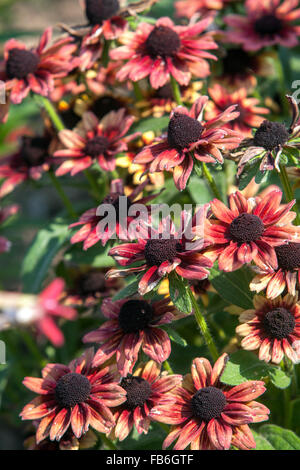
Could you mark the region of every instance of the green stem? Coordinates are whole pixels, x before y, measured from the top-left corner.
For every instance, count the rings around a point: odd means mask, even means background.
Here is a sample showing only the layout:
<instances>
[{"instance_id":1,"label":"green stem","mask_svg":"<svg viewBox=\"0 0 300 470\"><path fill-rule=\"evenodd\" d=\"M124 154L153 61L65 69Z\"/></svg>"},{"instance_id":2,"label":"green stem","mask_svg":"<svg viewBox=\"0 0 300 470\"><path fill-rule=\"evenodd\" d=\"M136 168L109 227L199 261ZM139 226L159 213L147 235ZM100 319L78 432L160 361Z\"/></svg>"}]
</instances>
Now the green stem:
<instances>
[{"instance_id":1,"label":"green stem","mask_svg":"<svg viewBox=\"0 0 300 470\"><path fill-rule=\"evenodd\" d=\"M91 187L93 195L98 202L100 197L99 193L99 190L97 182L94 176L90 170L88 169L87 169L83 171Z\"/></svg>"},{"instance_id":2,"label":"green stem","mask_svg":"<svg viewBox=\"0 0 300 470\"><path fill-rule=\"evenodd\" d=\"M172 75L170 75L171 84L173 95L175 100L178 105L182 105L182 102L180 89L179 85Z\"/></svg>"},{"instance_id":3,"label":"green stem","mask_svg":"<svg viewBox=\"0 0 300 470\"><path fill-rule=\"evenodd\" d=\"M222 199L221 195L213 178L206 164L206 163L203 162L203 173L207 181L212 192L215 196L217 199L222 200Z\"/></svg>"},{"instance_id":4,"label":"green stem","mask_svg":"<svg viewBox=\"0 0 300 470\"><path fill-rule=\"evenodd\" d=\"M213 339L210 333L208 326L204 317L200 310L200 308L190 288L191 287L188 287L188 291L192 304L194 310L194 314L199 327L207 346L214 361L218 360L219 354Z\"/></svg>"},{"instance_id":5,"label":"green stem","mask_svg":"<svg viewBox=\"0 0 300 470\"><path fill-rule=\"evenodd\" d=\"M111 42L111 40L104 40L104 45L102 55L102 63L104 67L107 67L109 62L109 53Z\"/></svg>"},{"instance_id":6,"label":"green stem","mask_svg":"<svg viewBox=\"0 0 300 470\"><path fill-rule=\"evenodd\" d=\"M109 439L103 434L101 434L101 439L102 441L106 446L107 447L111 450L118 450L117 446Z\"/></svg>"},{"instance_id":7,"label":"green stem","mask_svg":"<svg viewBox=\"0 0 300 470\"><path fill-rule=\"evenodd\" d=\"M133 86L135 97L137 101L142 101L144 97L143 98L143 94L139 85L138 82L133 82Z\"/></svg>"},{"instance_id":8,"label":"green stem","mask_svg":"<svg viewBox=\"0 0 300 470\"><path fill-rule=\"evenodd\" d=\"M51 181L62 201L68 213L72 218L76 218L78 216L73 208L73 207L71 202L65 193L63 189L61 184L55 175L54 171L51 168L48 172L49 178L50 176Z\"/></svg>"},{"instance_id":9,"label":"green stem","mask_svg":"<svg viewBox=\"0 0 300 470\"><path fill-rule=\"evenodd\" d=\"M169 374L174 374L174 373L168 361L166 361L168 360L164 361L163 365L166 371L168 371Z\"/></svg>"},{"instance_id":10,"label":"green stem","mask_svg":"<svg viewBox=\"0 0 300 470\"><path fill-rule=\"evenodd\" d=\"M279 174L280 178L284 191L287 202L290 202L295 199L293 191L289 181L285 166L284 165L280 165L280 172ZM297 201L295 204L295 210L297 215L295 219L295 224L299 226L300 222L299 211L297 205Z\"/></svg>"},{"instance_id":11,"label":"green stem","mask_svg":"<svg viewBox=\"0 0 300 470\"><path fill-rule=\"evenodd\" d=\"M63 122L52 103L46 98L41 96L39 96L40 104L44 107L53 123L58 132L65 129L65 126Z\"/></svg>"}]
</instances>

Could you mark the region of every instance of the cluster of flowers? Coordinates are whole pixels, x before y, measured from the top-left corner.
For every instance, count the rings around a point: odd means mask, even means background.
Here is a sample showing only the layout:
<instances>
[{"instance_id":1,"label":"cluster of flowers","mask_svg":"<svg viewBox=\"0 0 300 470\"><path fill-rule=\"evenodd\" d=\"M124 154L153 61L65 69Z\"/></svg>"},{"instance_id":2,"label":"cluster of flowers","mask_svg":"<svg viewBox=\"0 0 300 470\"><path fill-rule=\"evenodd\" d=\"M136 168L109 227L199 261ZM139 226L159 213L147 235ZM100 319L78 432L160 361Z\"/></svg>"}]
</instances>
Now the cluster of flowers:
<instances>
[{"instance_id":1,"label":"cluster of flowers","mask_svg":"<svg viewBox=\"0 0 300 470\"><path fill-rule=\"evenodd\" d=\"M259 77L271 72L268 60L274 58L273 46L293 47L298 44L300 11L295 0L246 0L244 15L230 14L221 18L227 27L224 31L216 28L215 16L236 0L181 0L175 3L177 15L190 21L177 26L169 17L147 22L140 21L138 13L156 2L150 0L124 6L117 0L84 0L87 28L62 26L67 35L51 44L52 30L47 28L36 48L30 49L12 38L5 44L4 59L0 64L0 78L6 85L7 103L1 106L0 118L4 123L8 118L10 104L19 104L30 94L34 94L50 115L44 116L45 132L40 137L25 129L18 149L0 162L1 199L24 181L40 178L45 172L53 178L85 172L89 179L94 168L110 174L110 190L100 203L110 204L119 212L119 196L127 196L127 209L136 201L146 205L161 193L143 192L164 186L164 172L172 174L176 188L181 192L187 187L191 174L202 175L215 187L206 163L221 166L225 159L237 162L237 176L241 177L258 162L257 171L264 175L274 169L286 175L281 155L294 156L300 145L300 123L297 104L292 97L287 97L293 114L290 126L266 120L263 116L270 112L253 93ZM84 335L83 343L98 343L98 350L89 349L68 365L48 364L42 371L42 378L26 377L23 385L39 395L22 410L21 419L33 420L36 426L36 448L56 442L83 438L90 427L113 440L125 440L134 426L139 433L148 433L151 420L172 425L163 445L165 449L177 440L173 449L251 449L256 445L248 424L268 420L269 408L254 400L265 392L264 381L248 381L231 388L220 381L229 355L221 354L212 367L206 358L193 359L190 375L183 376L160 370L171 354L171 343L168 333L162 327L185 317L168 293L161 299L149 298L166 279L176 278L196 295L206 290L211 269L216 261L220 271L231 272L248 265L254 274L249 289L258 293L265 290L265 295L254 296L254 309L240 312L240 324L236 330L244 350L257 350L260 360L279 364L284 357L296 364L300 359L300 305L297 298L300 282L300 227L293 197L283 205L280 187L271 187L257 195L257 184L253 182L241 191L229 191L229 208L217 197L200 209L201 227L197 211L189 221L192 238L179 231L170 218L163 218L154 236L145 225L135 239L112 247L108 253L121 267L79 273L72 291L58 277L26 308L26 322L35 324L38 333L47 336L57 348L65 341L54 318L76 319L76 307L86 308L102 301L101 310L106 320L98 329ZM80 227L71 239L71 244L83 243L83 251L101 243L104 247L114 235L108 228L100 237L97 228L102 218L94 207L84 212L69 228ZM166 133L156 136L154 132L142 133L132 130L137 120L152 115L157 117L170 112ZM136 274L137 288L130 299L113 300L113 294L119 291L123 277ZM0 223L19 209L9 205L0 211ZM211 74L209 59L222 62L222 73ZM9 250L9 242L0 236L0 253ZM149 357L148 363L140 362L140 352ZM119 177L119 168L127 168L124 178ZM188 215L182 210L181 219L185 223ZM139 85L148 78L151 87ZM207 95L203 92L209 76ZM272 110L280 105L269 103ZM116 235L121 230L117 220Z\"/></svg>"}]
</instances>

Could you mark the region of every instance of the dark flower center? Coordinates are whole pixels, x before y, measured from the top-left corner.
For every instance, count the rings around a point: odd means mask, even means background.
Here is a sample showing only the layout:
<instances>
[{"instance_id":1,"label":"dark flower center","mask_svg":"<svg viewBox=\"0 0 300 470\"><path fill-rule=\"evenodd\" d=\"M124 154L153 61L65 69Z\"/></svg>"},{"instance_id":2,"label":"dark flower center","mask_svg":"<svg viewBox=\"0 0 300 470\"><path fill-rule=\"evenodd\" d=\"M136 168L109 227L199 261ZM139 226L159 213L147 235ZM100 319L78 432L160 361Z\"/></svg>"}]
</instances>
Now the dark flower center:
<instances>
[{"instance_id":1,"label":"dark flower center","mask_svg":"<svg viewBox=\"0 0 300 470\"><path fill-rule=\"evenodd\" d=\"M254 145L262 147L268 150L272 150L281 145L285 144L289 138L289 134L286 128L283 124L275 122L271 122L265 119L257 130L254 137Z\"/></svg>"},{"instance_id":2,"label":"dark flower center","mask_svg":"<svg viewBox=\"0 0 300 470\"><path fill-rule=\"evenodd\" d=\"M173 100L173 95L172 88L170 83L167 83L167 84L162 87L161 87L156 90L155 91L155 98L163 99L168 100Z\"/></svg>"},{"instance_id":3,"label":"dark flower center","mask_svg":"<svg viewBox=\"0 0 300 470\"><path fill-rule=\"evenodd\" d=\"M181 251L181 246L179 241L173 238L168 239L149 239L146 244L144 253L145 255L146 262L148 266L159 266L165 261L173 262L173 261L176 256L178 251Z\"/></svg>"},{"instance_id":4,"label":"dark flower center","mask_svg":"<svg viewBox=\"0 0 300 470\"><path fill-rule=\"evenodd\" d=\"M242 213L232 221L229 227L229 233L231 237L235 242L242 243L246 243L257 240L263 234L264 230L264 225L261 219L257 216L253 214Z\"/></svg>"},{"instance_id":5,"label":"dark flower center","mask_svg":"<svg viewBox=\"0 0 300 470\"><path fill-rule=\"evenodd\" d=\"M181 43L180 39L178 35L175 31L168 27L164 26L157 26L152 30L147 39L145 45L147 51L150 56L154 58L158 56L165 57L169 57L174 55L179 50Z\"/></svg>"},{"instance_id":6,"label":"dark flower center","mask_svg":"<svg viewBox=\"0 0 300 470\"><path fill-rule=\"evenodd\" d=\"M168 128L168 142L170 146L175 148L179 150L182 150L189 147L189 145L200 140L203 131L203 127L199 121L188 116L184 114L178 113L174 113L174 114L169 123Z\"/></svg>"},{"instance_id":7,"label":"dark flower center","mask_svg":"<svg viewBox=\"0 0 300 470\"><path fill-rule=\"evenodd\" d=\"M275 339L283 339L287 337L292 333L295 327L295 319L291 312L283 308L279 307L265 314L262 321L263 327L268 337Z\"/></svg>"},{"instance_id":8,"label":"dark flower center","mask_svg":"<svg viewBox=\"0 0 300 470\"><path fill-rule=\"evenodd\" d=\"M190 281L190 285L192 286L195 293L198 294L205 294L210 286L210 282L208 279L204 279L202 280L194 280Z\"/></svg>"},{"instance_id":9,"label":"dark flower center","mask_svg":"<svg viewBox=\"0 0 300 470\"><path fill-rule=\"evenodd\" d=\"M103 136L98 136L88 141L84 149L84 153L88 156L93 157L91 158L96 158L99 156L104 154L107 149L109 145L109 142L107 138Z\"/></svg>"},{"instance_id":10,"label":"dark flower center","mask_svg":"<svg viewBox=\"0 0 300 470\"><path fill-rule=\"evenodd\" d=\"M212 419L220 417L221 414L224 409L226 404L226 400L225 396L221 390L213 386L209 386L198 390L192 398L191 403L192 410L195 417L202 421L208 422Z\"/></svg>"},{"instance_id":11,"label":"dark flower center","mask_svg":"<svg viewBox=\"0 0 300 470\"><path fill-rule=\"evenodd\" d=\"M300 267L300 243L291 243L275 247L278 263L279 268L286 271L292 271Z\"/></svg>"},{"instance_id":12,"label":"dark flower center","mask_svg":"<svg viewBox=\"0 0 300 470\"><path fill-rule=\"evenodd\" d=\"M85 295L94 295L96 294L104 291L106 286L105 277L103 273L101 272L92 272L85 274L80 280L79 284L79 288L82 294Z\"/></svg>"},{"instance_id":13,"label":"dark flower center","mask_svg":"<svg viewBox=\"0 0 300 470\"><path fill-rule=\"evenodd\" d=\"M255 31L262 36L273 35L280 32L283 26L283 24L281 20L274 15L270 14L263 16L257 20L255 21L254 26Z\"/></svg>"},{"instance_id":14,"label":"dark flower center","mask_svg":"<svg viewBox=\"0 0 300 470\"><path fill-rule=\"evenodd\" d=\"M129 377L123 378L120 384L123 389L127 392L127 399L124 405L128 410L132 410L138 407L142 407L149 398L151 394L151 386L148 381L140 377L131 376L133 377Z\"/></svg>"},{"instance_id":15,"label":"dark flower center","mask_svg":"<svg viewBox=\"0 0 300 470\"><path fill-rule=\"evenodd\" d=\"M122 329L124 333L133 333L138 332L147 328L149 324L152 320L154 314L152 306L147 302L142 300L130 300L123 304L120 310L118 320L120 328Z\"/></svg>"},{"instance_id":16,"label":"dark flower center","mask_svg":"<svg viewBox=\"0 0 300 470\"><path fill-rule=\"evenodd\" d=\"M86 15L89 21L92 25L102 24L104 20L107 20L114 16L119 11L120 7L118 0L86 0Z\"/></svg>"},{"instance_id":17,"label":"dark flower center","mask_svg":"<svg viewBox=\"0 0 300 470\"><path fill-rule=\"evenodd\" d=\"M22 145L20 150L20 154L23 162L29 167L33 167L42 165L45 161L48 155L49 138L41 137L22 137Z\"/></svg>"},{"instance_id":18,"label":"dark flower center","mask_svg":"<svg viewBox=\"0 0 300 470\"><path fill-rule=\"evenodd\" d=\"M131 205L131 201L129 197L126 197L125 204L122 200L122 204L119 198L122 196L124 199L125 195L123 194L115 193L111 193L105 197L102 202L102 204L109 204L113 206L115 210L116 217L116 221L119 221L121 217L120 210L120 208L122 213L123 208L124 206L124 213L123 215L126 219L128 215L128 211ZM120 206L121 203L121 208Z\"/></svg>"},{"instance_id":19,"label":"dark flower center","mask_svg":"<svg viewBox=\"0 0 300 470\"><path fill-rule=\"evenodd\" d=\"M60 114L62 117L63 121L65 125L68 129L72 129L77 125L80 120L80 117L75 113L71 107L67 109L62 111L63 110L60 110Z\"/></svg>"},{"instance_id":20,"label":"dark flower center","mask_svg":"<svg viewBox=\"0 0 300 470\"><path fill-rule=\"evenodd\" d=\"M91 109L98 118L100 119L110 112L113 111L117 111L123 107L125 106L120 101L113 97L109 96L103 96L95 101L92 106Z\"/></svg>"},{"instance_id":21,"label":"dark flower center","mask_svg":"<svg viewBox=\"0 0 300 470\"><path fill-rule=\"evenodd\" d=\"M229 49L226 55L223 60L223 74L233 76L240 75L250 70L253 66L253 59L248 53L241 49Z\"/></svg>"},{"instance_id":22,"label":"dark flower center","mask_svg":"<svg viewBox=\"0 0 300 470\"><path fill-rule=\"evenodd\" d=\"M29 75L27 74L35 73L38 67L39 63L39 59L38 55L30 51L24 50L22 49L14 48L9 51L9 56L6 65L6 73L9 79L17 78L18 79L23 79Z\"/></svg>"},{"instance_id":23,"label":"dark flower center","mask_svg":"<svg viewBox=\"0 0 300 470\"><path fill-rule=\"evenodd\" d=\"M87 377L77 373L68 373L60 378L57 383L55 390L55 397L59 405L64 408L72 407L79 403L84 402L88 399L91 389L91 385Z\"/></svg>"}]
</instances>

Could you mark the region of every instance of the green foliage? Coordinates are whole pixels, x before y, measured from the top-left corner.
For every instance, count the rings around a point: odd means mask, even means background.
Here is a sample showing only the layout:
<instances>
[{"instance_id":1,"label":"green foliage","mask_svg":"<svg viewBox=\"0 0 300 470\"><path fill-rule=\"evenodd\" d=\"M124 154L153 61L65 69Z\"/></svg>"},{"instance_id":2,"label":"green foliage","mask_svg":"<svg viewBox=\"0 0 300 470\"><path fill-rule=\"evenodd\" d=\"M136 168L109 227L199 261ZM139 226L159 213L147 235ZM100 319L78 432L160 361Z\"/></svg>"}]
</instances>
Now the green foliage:
<instances>
[{"instance_id":1,"label":"green foliage","mask_svg":"<svg viewBox=\"0 0 300 470\"><path fill-rule=\"evenodd\" d=\"M182 312L187 314L191 313L192 309L192 305L188 290L187 285L183 279L178 276L174 271L169 276L169 285L170 297L175 306Z\"/></svg>"},{"instance_id":2,"label":"green foliage","mask_svg":"<svg viewBox=\"0 0 300 470\"><path fill-rule=\"evenodd\" d=\"M300 439L295 433L290 430L281 428L282 427L275 425L267 424L262 426L259 430L259 434L256 433L256 438L257 446L256 450L300 450Z\"/></svg>"},{"instance_id":3,"label":"green foliage","mask_svg":"<svg viewBox=\"0 0 300 470\"><path fill-rule=\"evenodd\" d=\"M226 273L222 272L215 268L212 268L210 272L210 276L209 278L213 286L222 298L232 304L236 305L245 309L253 308L252 297L253 299L253 293L249 291L249 284L253 276L248 268L243 268L236 271Z\"/></svg>"}]
</instances>

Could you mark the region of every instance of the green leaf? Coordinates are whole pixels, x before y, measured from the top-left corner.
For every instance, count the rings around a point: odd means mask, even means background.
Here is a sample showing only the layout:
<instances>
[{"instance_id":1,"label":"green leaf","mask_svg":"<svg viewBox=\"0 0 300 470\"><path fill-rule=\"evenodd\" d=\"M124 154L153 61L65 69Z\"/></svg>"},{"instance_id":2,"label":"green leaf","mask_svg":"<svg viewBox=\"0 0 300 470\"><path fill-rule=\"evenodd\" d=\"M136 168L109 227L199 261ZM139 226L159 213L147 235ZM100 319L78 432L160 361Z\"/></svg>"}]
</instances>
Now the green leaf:
<instances>
[{"instance_id":1,"label":"green leaf","mask_svg":"<svg viewBox=\"0 0 300 470\"><path fill-rule=\"evenodd\" d=\"M148 131L152 131L154 132L161 131L166 128L167 128L169 121L169 116L162 116L164 117L156 118L149 118L140 120L137 124L135 124L132 128L134 132L139 132L144 133Z\"/></svg>"},{"instance_id":2,"label":"green leaf","mask_svg":"<svg viewBox=\"0 0 300 470\"><path fill-rule=\"evenodd\" d=\"M259 430L261 435L266 438L269 443L273 446L275 450L300 450L300 439L295 433L290 430L284 429L276 425L267 424L269 425L263 425Z\"/></svg>"},{"instance_id":3,"label":"green leaf","mask_svg":"<svg viewBox=\"0 0 300 470\"><path fill-rule=\"evenodd\" d=\"M67 224L61 220L58 220L51 224L48 228L40 230L28 250L22 265L22 279L24 292L38 294L42 288L42 284L47 274L52 261L65 242L66 242L70 235Z\"/></svg>"},{"instance_id":4,"label":"green leaf","mask_svg":"<svg viewBox=\"0 0 300 470\"><path fill-rule=\"evenodd\" d=\"M173 329L173 328L165 326L164 329L168 334L171 340L172 341L178 344L183 347L186 347L187 345L187 341L179 335L180 334Z\"/></svg>"},{"instance_id":5,"label":"green leaf","mask_svg":"<svg viewBox=\"0 0 300 470\"><path fill-rule=\"evenodd\" d=\"M256 175L259 170L260 163L260 159L255 159L255 163L248 163L245 167L239 179L239 190L243 190L250 182Z\"/></svg>"},{"instance_id":6,"label":"green leaf","mask_svg":"<svg viewBox=\"0 0 300 470\"><path fill-rule=\"evenodd\" d=\"M64 259L75 264L86 265L96 268L100 267L103 268L112 267L116 264L113 258L107 254L111 248L107 245L106 247L102 247L100 243L99 243L85 251L82 249L82 245L73 245L64 256Z\"/></svg>"},{"instance_id":7,"label":"green leaf","mask_svg":"<svg viewBox=\"0 0 300 470\"><path fill-rule=\"evenodd\" d=\"M125 298L130 297L137 293L138 292L138 288L139 280L141 279L136 279L125 287L114 296L112 300L114 301L119 300L121 300Z\"/></svg>"},{"instance_id":8,"label":"green leaf","mask_svg":"<svg viewBox=\"0 0 300 470\"><path fill-rule=\"evenodd\" d=\"M290 384L290 379L282 370L275 366L268 364L263 361L260 361L256 355L248 351L241 350L236 352L231 355L229 360L221 377L221 382L233 386L238 385L249 380L259 380L269 376L275 386L281 389L288 387Z\"/></svg>"},{"instance_id":9,"label":"green leaf","mask_svg":"<svg viewBox=\"0 0 300 470\"><path fill-rule=\"evenodd\" d=\"M4 365L0 365L0 407L1 409L2 397L4 392L7 384L8 383L9 369L9 365L7 364L2 364Z\"/></svg>"},{"instance_id":10,"label":"green leaf","mask_svg":"<svg viewBox=\"0 0 300 470\"><path fill-rule=\"evenodd\" d=\"M191 313L192 309L192 305L190 297L188 292L187 287L182 279L178 277L176 273L172 272L169 276L169 287L170 297L175 306L182 312L187 314Z\"/></svg>"},{"instance_id":11,"label":"green leaf","mask_svg":"<svg viewBox=\"0 0 300 470\"><path fill-rule=\"evenodd\" d=\"M212 268L210 274L209 278L213 286L217 291L222 298L230 303L238 306L245 309L253 308L252 298L254 294L249 291L249 285L252 278L250 270L246 268L243 268L236 271L226 273L224 272L220 272L217 268Z\"/></svg>"},{"instance_id":12,"label":"green leaf","mask_svg":"<svg viewBox=\"0 0 300 470\"><path fill-rule=\"evenodd\" d=\"M253 450L275 450L274 448L269 441L258 433L252 430L252 433L256 443L256 448Z\"/></svg>"}]
</instances>

